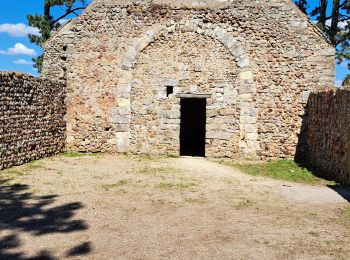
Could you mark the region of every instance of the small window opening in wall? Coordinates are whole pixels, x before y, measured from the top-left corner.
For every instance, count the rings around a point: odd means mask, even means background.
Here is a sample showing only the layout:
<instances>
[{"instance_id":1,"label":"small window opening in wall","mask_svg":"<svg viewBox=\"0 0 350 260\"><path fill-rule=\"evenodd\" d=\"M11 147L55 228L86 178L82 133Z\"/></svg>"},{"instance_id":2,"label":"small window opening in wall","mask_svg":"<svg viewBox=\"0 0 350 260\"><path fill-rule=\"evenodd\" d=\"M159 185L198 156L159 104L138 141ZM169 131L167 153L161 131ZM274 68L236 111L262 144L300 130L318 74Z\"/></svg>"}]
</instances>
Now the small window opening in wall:
<instances>
[{"instance_id":1,"label":"small window opening in wall","mask_svg":"<svg viewBox=\"0 0 350 260\"><path fill-rule=\"evenodd\" d=\"M67 51L67 46L65 46L67 45L63 46L63 51Z\"/></svg>"},{"instance_id":2,"label":"small window opening in wall","mask_svg":"<svg viewBox=\"0 0 350 260\"><path fill-rule=\"evenodd\" d=\"M172 94L173 94L173 86L168 86L166 87L167 97Z\"/></svg>"},{"instance_id":3,"label":"small window opening in wall","mask_svg":"<svg viewBox=\"0 0 350 260\"><path fill-rule=\"evenodd\" d=\"M105 131L110 131L111 129L111 127L105 127Z\"/></svg>"}]
</instances>

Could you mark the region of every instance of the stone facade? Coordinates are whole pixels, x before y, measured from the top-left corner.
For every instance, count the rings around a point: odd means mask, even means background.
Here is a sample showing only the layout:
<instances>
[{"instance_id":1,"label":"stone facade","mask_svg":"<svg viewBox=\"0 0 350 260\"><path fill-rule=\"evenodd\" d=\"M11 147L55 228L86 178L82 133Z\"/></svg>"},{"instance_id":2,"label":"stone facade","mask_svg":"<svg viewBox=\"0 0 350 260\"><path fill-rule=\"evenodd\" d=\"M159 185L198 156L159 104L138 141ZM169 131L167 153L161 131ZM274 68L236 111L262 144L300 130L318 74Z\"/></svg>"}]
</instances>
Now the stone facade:
<instances>
[{"instance_id":1,"label":"stone facade","mask_svg":"<svg viewBox=\"0 0 350 260\"><path fill-rule=\"evenodd\" d=\"M299 159L303 160L325 177L345 183L350 185L350 94L350 89L331 89L312 93L311 92L307 107L307 112L303 124L303 138L301 138Z\"/></svg>"},{"instance_id":2,"label":"stone facade","mask_svg":"<svg viewBox=\"0 0 350 260\"><path fill-rule=\"evenodd\" d=\"M65 132L66 126L64 117L66 112L65 103L65 85L57 82L44 79L35 78L28 75L11 72L0 72L0 122L1 126L0 131L0 170L15 165L19 165L29 161L53 155L63 151L65 146Z\"/></svg>"},{"instance_id":3,"label":"stone facade","mask_svg":"<svg viewBox=\"0 0 350 260\"><path fill-rule=\"evenodd\" d=\"M258 1L242 0L211 1L129 0L125 1L95 0L81 16L69 22L46 43L43 76L48 78L61 80L67 84L67 149L90 152L124 152L179 155L180 111L180 98L186 94L207 96L206 155L212 157L231 157L240 156L270 158L294 156L301 125L301 118L310 91L334 84L334 50L321 33L296 6L288 0L262 0ZM175 92L167 97L166 87L172 87Z\"/></svg>"}]
</instances>

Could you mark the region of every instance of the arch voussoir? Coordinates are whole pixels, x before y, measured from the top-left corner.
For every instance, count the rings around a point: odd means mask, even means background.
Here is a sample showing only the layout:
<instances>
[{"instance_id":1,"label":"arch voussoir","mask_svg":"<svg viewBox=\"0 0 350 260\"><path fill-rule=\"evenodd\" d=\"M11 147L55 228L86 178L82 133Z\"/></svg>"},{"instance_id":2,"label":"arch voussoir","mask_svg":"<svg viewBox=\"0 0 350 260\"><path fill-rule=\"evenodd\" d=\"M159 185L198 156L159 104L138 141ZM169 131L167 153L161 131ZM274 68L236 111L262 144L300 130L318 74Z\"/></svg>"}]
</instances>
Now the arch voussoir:
<instances>
[{"instance_id":1,"label":"arch voussoir","mask_svg":"<svg viewBox=\"0 0 350 260\"><path fill-rule=\"evenodd\" d=\"M239 146L243 154L251 155L255 155L259 149L257 125L257 109L253 97L256 93L256 88L254 82L254 77L250 59L242 44L243 40L233 36L221 26L212 24L206 24L198 20L182 20L176 23L166 25L160 24L153 25L144 33L135 39L126 51L124 58L121 64L121 68L125 71L125 78L122 74L122 79L128 87L130 94L132 83L132 78L128 73L136 66L139 55L153 42L163 35L173 32L179 29L184 29L195 32L202 35L211 37L213 39L218 41L226 48L233 58L239 71L239 78L240 86L239 91L240 113L240 137ZM122 145L119 151L125 152L129 149L124 145L130 142L124 138L131 138L131 134L128 132L117 133L117 138ZM123 122L117 122L117 125L124 124L130 125L131 118L123 116ZM128 106L130 109L130 100L121 102L121 106Z\"/></svg>"}]
</instances>

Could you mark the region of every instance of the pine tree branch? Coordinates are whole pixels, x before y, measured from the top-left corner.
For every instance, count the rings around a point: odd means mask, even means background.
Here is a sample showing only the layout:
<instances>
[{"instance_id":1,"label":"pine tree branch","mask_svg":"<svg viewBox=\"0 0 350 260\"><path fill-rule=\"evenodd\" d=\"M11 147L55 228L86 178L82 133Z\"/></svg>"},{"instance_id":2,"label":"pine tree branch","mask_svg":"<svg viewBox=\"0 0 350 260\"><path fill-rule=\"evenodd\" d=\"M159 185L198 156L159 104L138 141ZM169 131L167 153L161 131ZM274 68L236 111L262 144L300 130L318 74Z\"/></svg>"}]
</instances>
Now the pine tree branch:
<instances>
[{"instance_id":1,"label":"pine tree branch","mask_svg":"<svg viewBox=\"0 0 350 260\"><path fill-rule=\"evenodd\" d=\"M52 25L56 24L58 21L64 18L73 13L77 15L76 12L76 11L83 10L86 8L84 7L78 7L80 8L76 8L69 11L64 14L51 22Z\"/></svg>"}]
</instances>

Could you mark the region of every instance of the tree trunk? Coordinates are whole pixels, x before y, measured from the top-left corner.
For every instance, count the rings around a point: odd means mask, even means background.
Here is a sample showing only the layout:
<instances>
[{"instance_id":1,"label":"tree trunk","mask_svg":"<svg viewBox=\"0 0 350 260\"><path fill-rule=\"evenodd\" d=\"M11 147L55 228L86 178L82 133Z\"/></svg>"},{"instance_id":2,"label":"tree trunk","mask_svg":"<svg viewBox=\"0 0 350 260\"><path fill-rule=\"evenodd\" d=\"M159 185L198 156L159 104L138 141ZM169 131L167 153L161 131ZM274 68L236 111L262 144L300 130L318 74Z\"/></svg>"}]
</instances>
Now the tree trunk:
<instances>
[{"instance_id":1,"label":"tree trunk","mask_svg":"<svg viewBox=\"0 0 350 260\"><path fill-rule=\"evenodd\" d=\"M50 5L49 1L45 0L44 7L44 16L48 22L50 19L50 15L51 3Z\"/></svg>"},{"instance_id":2,"label":"tree trunk","mask_svg":"<svg viewBox=\"0 0 350 260\"><path fill-rule=\"evenodd\" d=\"M327 10L328 0L320 0L320 6L319 4L320 11L318 24L320 28L324 31L325 31L326 27L326 23L327 17L326 12Z\"/></svg>"},{"instance_id":3,"label":"tree trunk","mask_svg":"<svg viewBox=\"0 0 350 260\"><path fill-rule=\"evenodd\" d=\"M329 31L329 35L331 43L332 43L335 47L337 43L336 38L338 31L339 14L340 10L340 0L333 0L332 14L332 18L331 25Z\"/></svg>"}]
</instances>

